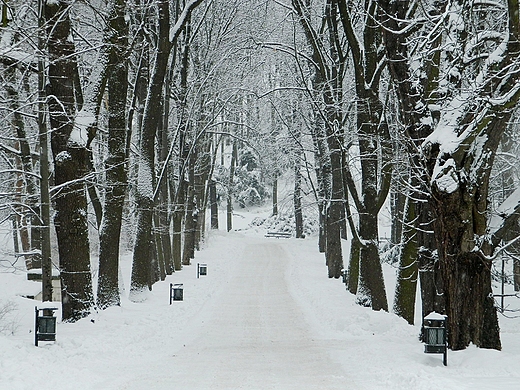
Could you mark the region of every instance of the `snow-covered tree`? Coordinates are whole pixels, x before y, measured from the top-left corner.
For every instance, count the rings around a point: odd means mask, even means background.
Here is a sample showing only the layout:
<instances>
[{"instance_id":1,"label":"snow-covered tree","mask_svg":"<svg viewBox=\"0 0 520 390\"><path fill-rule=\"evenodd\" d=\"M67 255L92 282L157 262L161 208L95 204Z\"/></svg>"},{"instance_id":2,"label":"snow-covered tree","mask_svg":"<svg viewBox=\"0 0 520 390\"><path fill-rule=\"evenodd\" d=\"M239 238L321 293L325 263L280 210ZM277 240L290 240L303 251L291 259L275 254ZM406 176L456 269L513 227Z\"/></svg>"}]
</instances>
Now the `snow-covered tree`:
<instances>
[{"instance_id":1,"label":"snow-covered tree","mask_svg":"<svg viewBox=\"0 0 520 390\"><path fill-rule=\"evenodd\" d=\"M449 343L452 349L463 349L470 343L486 348L501 349L497 316L491 288L491 268L493 260L507 244L503 241L505 234L516 221L519 206L518 191L514 192L495 213L491 213L489 199L490 177L499 144L506 131L520 95L519 64L520 36L519 5L517 1L479 3L462 0L444 3L424 3L425 15L414 14L410 2L382 2L382 20L386 28L387 53L392 55L389 65L396 84L406 133L420 155L429 193L428 202L434 217L434 227L449 327ZM418 46L411 50L407 40L408 34L420 27L422 22L428 27L421 31ZM429 63L418 61L413 54L425 54L427 48L438 54ZM431 80L436 88L423 87L424 75L427 68L436 75Z\"/></svg>"},{"instance_id":2,"label":"snow-covered tree","mask_svg":"<svg viewBox=\"0 0 520 390\"><path fill-rule=\"evenodd\" d=\"M155 166L155 140L157 130L162 120L162 105L158 103L163 100L163 88L169 62L169 57L173 48L190 17L193 11L203 0L190 0L182 7L178 8L180 12L175 15L175 23L171 26L170 15L170 2L166 0L157 1L158 18L157 23L157 44L144 108L139 147L139 159L137 165L137 186L136 190L137 212L137 229L133 257L132 275L130 295L132 300L137 301L145 299L143 293L151 288L153 282L151 273L152 269L150 262L153 248L152 225L155 196L156 179Z\"/></svg>"},{"instance_id":3,"label":"snow-covered tree","mask_svg":"<svg viewBox=\"0 0 520 390\"><path fill-rule=\"evenodd\" d=\"M88 167L87 163L89 158L86 135L78 113L82 108L84 102L79 77L75 46L72 34L69 2L64 1L45 2L45 15L48 38L47 47L50 62L48 70L47 100L49 115L55 186L54 191L55 213L54 222L58 242L59 262L62 290L62 316L65 321L75 321L89 314L94 302L90 266L90 254L87 215L87 197L84 180Z\"/></svg>"}]
</instances>

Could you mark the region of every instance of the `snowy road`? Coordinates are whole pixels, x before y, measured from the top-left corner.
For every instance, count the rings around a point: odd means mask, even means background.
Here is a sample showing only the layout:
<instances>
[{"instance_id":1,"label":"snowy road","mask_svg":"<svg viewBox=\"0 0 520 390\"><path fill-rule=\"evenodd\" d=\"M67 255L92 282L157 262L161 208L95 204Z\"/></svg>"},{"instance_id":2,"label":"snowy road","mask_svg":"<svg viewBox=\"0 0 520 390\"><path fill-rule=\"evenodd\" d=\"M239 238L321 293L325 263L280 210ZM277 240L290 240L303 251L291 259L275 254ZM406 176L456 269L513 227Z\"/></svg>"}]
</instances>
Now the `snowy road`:
<instances>
[{"instance_id":1,"label":"snowy road","mask_svg":"<svg viewBox=\"0 0 520 390\"><path fill-rule=\"evenodd\" d=\"M262 232L213 232L204 249L197 253L195 263L155 284L146 301L141 303L129 302L125 288L121 306L99 311L76 323L58 323L56 342L43 343L36 349L33 339L34 301L18 296L12 298L16 305L16 331L9 335L0 333L0 390L28 390L36 388L59 390L203 390L207 389L286 390L432 390L436 389L461 390L518 389L520 353L518 319L501 320L504 351L498 352L471 347L464 351L449 351L449 367L443 367L441 356L424 354L422 344L416 339L421 326L411 326L393 314L373 311L355 304L355 297L346 293L342 281L327 278L322 254L318 254L315 240L281 240L264 238ZM0 299L10 291L21 291L30 284L23 275L0 274ZM184 301L169 304L169 283L184 283ZM131 268L131 256L127 255L122 260L123 285L127 287ZM208 276L196 279L196 262L208 263ZM386 281L395 279L395 270L387 268ZM395 291L391 283L386 290Z\"/></svg>"},{"instance_id":2,"label":"snowy road","mask_svg":"<svg viewBox=\"0 0 520 390\"><path fill-rule=\"evenodd\" d=\"M176 356L172 371L174 384L181 384L183 389L347 389L344 379L340 377L342 368L329 359L326 347L315 340L310 332L299 307L289 292L286 281L288 261L285 251L274 241L266 240L261 243L247 245L241 260L224 291L212 304L219 306L203 325L199 336Z\"/></svg>"}]
</instances>

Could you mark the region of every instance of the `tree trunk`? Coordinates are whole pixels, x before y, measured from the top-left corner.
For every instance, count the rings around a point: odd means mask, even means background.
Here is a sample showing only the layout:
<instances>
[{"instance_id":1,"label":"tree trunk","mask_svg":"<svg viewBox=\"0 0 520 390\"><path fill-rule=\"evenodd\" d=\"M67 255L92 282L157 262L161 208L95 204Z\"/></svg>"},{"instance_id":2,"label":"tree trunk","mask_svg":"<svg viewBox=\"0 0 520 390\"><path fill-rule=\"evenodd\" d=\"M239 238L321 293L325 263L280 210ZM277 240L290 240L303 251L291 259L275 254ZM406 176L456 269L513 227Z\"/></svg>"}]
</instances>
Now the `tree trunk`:
<instances>
[{"instance_id":1,"label":"tree trunk","mask_svg":"<svg viewBox=\"0 0 520 390\"><path fill-rule=\"evenodd\" d=\"M362 243L360 250L360 271L357 298L359 303L366 306L370 306L375 310L388 310L388 306L379 253L378 214L389 189L385 189L384 181L390 179L383 177L379 177L380 171L378 157L378 146L384 148L379 135L385 132L380 128L386 125L379 122L382 115L382 108L377 97L370 96L364 99L358 99L357 116L361 171L361 188L362 192L359 213L359 237Z\"/></svg>"},{"instance_id":2,"label":"tree trunk","mask_svg":"<svg viewBox=\"0 0 520 390\"><path fill-rule=\"evenodd\" d=\"M302 197L301 192L301 184L302 180L300 166L300 162L298 158L294 168L295 179L293 199L294 204L295 224L295 238L305 238L303 227Z\"/></svg>"},{"instance_id":3,"label":"tree trunk","mask_svg":"<svg viewBox=\"0 0 520 390\"><path fill-rule=\"evenodd\" d=\"M158 186L156 213L156 223L155 227L158 238L156 241L157 251L164 265L164 270L167 275L171 275L174 271L174 264L172 256L172 244L170 238L171 211L168 203L169 197L168 189L169 191L170 170L171 164L169 160L169 154L170 144L168 139L170 103L170 97L172 93L171 82L174 64L173 59L170 64L170 68L165 81L165 91L162 109L162 119L159 123L158 133L157 137L159 164L161 171Z\"/></svg>"},{"instance_id":4,"label":"tree trunk","mask_svg":"<svg viewBox=\"0 0 520 390\"><path fill-rule=\"evenodd\" d=\"M237 141L233 141L233 147L232 156L230 166L230 171L227 189L227 230L228 232L232 230L232 222L233 206L232 202L233 200L232 196L233 190L233 184L235 172L235 167L238 156L238 152Z\"/></svg>"},{"instance_id":5,"label":"tree trunk","mask_svg":"<svg viewBox=\"0 0 520 390\"><path fill-rule=\"evenodd\" d=\"M347 290L352 294L357 294L359 281L359 271L360 259L361 243L357 240L353 239L351 242L350 255L349 265L347 273L348 276L347 281Z\"/></svg>"},{"instance_id":6,"label":"tree trunk","mask_svg":"<svg viewBox=\"0 0 520 390\"><path fill-rule=\"evenodd\" d=\"M404 208L406 201L406 197L402 187L401 186L390 194L391 230L391 234L390 241L392 245L398 245L401 241L403 230Z\"/></svg>"},{"instance_id":7,"label":"tree trunk","mask_svg":"<svg viewBox=\"0 0 520 390\"><path fill-rule=\"evenodd\" d=\"M514 291L518 292L519 290L520 292L520 259L516 258L514 259L513 260L513 271L514 287Z\"/></svg>"},{"instance_id":8,"label":"tree trunk","mask_svg":"<svg viewBox=\"0 0 520 390\"><path fill-rule=\"evenodd\" d=\"M182 268L182 227L183 217L185 213L185 207L184 209L185 199L185 189L186 185L184 181L180 181L179 184L176 196L174 200L173 223L172 251L172 255L174 266L175 271L180 271Z\"/></svg>"},{"instance_id":9,"label":"tree trunk","mask_svg":"<svg viewBox=\"0 0 520 390\"><path fill-rule=\"evenodd\" d=\"M330 157L328 153L320 117L317 113L314 118L316 122L312 128L312 135L314 147L314 156L316 164L315 170L318 183L317 196L319 219L319 227L318 248L320 253L325 253L326 247L326 225L325 202L327 188L330 188L331 177L330 162Z\"/></svg>"},{"instance_id":10,"label":"tree trunk","mask_svg":"<svg viewBox=\"0 0 520 390\"><path fill-rule=\"evenodd\" d=\"M415 207L415 203L412 199L408 198L405 207L405 220L403 224L402 235L400 240L401 244L400 262L398 272L396 289L393 309L396 314L404 319L410 324L414 324L416 295L418 275L418 260L417 235L414 223L417 217Z\"/></svg>"},{"instance_id":11,"label":"tree trunk","mask_svg":"<svg viewBox=\"0 0 520 390\"><path fill-rule=\"evenodd\" d=\"M275 176L273 180L272 189L272 215L277 217L278 213L278 178Z\"/></svg>"},{"instance_id":12,"label":"tree trunk","mask_svg":"<svg viewBox=\"0 0 520 390\"><path fill-rule=\"evenodd\" d=\"M336 141L334 140L335 136L328 136L332 173L332 185L331 198L328 203L326 210L326 248L325 255L328 268L328 274L329 278L337 278L341 277L341 271L343 268L343 262L341 242L341 219L343 204L343 191L342 172L340 148Z\"/></svg>"},{"instance_id":13,"label":"tree trunk","mask_svg":"<svg viewBox=\"0 0 520 390\"><path fill-rule=\"evenodd\" d=\"M424 196L420 191L416 194L419 200L415 206L418 211L418 215L416 224L417 230L419 273L421 290L422 312L422 318L433 312L445 314L445 306L444 293L442 279L436 248L433 223L434 219L430 209L430 205L426 200L420 201Z\"/></svg>"},{"instance_id":14,"label":"tree trunk","mask_svg":"<svg viewBox=\"0 0 520 390\"><path fill-rule=\"evenodd\" d=\"M50 234L50 210L51 204L49 186L49 146L48 131L45 116L45 78L44 74L45 64L43 58L38 58L38 129L40 153L40 159L39 163L40 167L40 220L41 231L39 235L41 240L42 292L42 301L52 301L53 292L52 277L52 264ZM45 45L45 31L43 27L45 23L44 10L42 0L38 4L38 24L39 28L38 37L38 48L43 52Z\"/></svg>"},{"instance_id":15,"label":"tree trunk","mask_svg":"<svg viewBox=\"0 0 520 390\"><path fill-rule=\"evenodd\" d=\"M377 214L369 213L361 213L359 217L359 235L363 243L360 248L360 255L359 278L357 296L358 303L364 306L372 307L373 310L383 310L388 311L388 306L379 254L378 245Z\"/></svg>"},{"instance_id":16,"label":"tree trunk","mask_svg":"<svg viewBox=\"0 0 520 390\"><path fill-rule=\"evenodd\" d=\"M126 139L127 133L126 110L126 102L128 90L128 63L126 57L128 27L125 21L126 0L116 0L111 6L109 24L114 34L109 37L107 41L110 45L108 59L107 79L108 91L108 156L105 162L105 200L104 211L100 231L99 258L99 270L97 296L97 304L102 309L120 305L119 278L119 251L123 209L127 186L126 157Z\"/></svg>"},{"instance_id":17,"label":"tree trunk","mask_svg":"<svg viewBox=\"0 0 520 390\"><path fill-rule=\"evenodd\" d=\"M197 217L195 236L195 249L200 251L200 243L204 240L206 225L206 213L208 201L209 179L212 169L211 144L211 139L207 134L198 139L200 151L196 162L195 179L195 189ZM203 128L206 124L207 120L202 120L198 127Z\"/></svg>"},{"instance_id":18,"label":"tree trunk","mask_svg":"<svg viewBox=\"0 0 520 390\"><path fill-rule=\"evenodd\" d=\"M462 188L449 194L434 194L436 215L435 222L435 230L440 263L440 267L443 278L446 302L446 313L448 317L449 345L453 350L465 349L472 342L479 347L486 348L501 349L498 320L491 287L491 261L474 251L476 230L481 230L480 221L473 219L479 207L473 203L474 194L468 193Z\"/></svg>"},{"instance_id":19,"label":"tree trunk","mask_svg":"<svg viewBox=\"0 0 520 390\"><path fill-rule=\"evenodd\" d=\"M211 180L209 186L209 190L210 206L211 214L210 218L211 222L210 223L211 229L214 229L219 230L218 209L217 193L216 182L213 180Z\"/></svg>"},{"instance_id":20,"label":"tree trunk","mask_svg":"<svg viewBox=\"0 0 520 390\"><path fill-rule=\"evenodd\" d=\"M185 216L184 239L184 246L182 258L182 265L190 265L195 253L195 233L197 226L197 213L195 201L195 163L197 158L197 154L194 147L189 157L188 168L188 176L189 180L187 184L186 212Z\"/></svg>"},{"instance_id":21,"label":"tree trunk","mask_svg":"<svg viewBox=\"0 0 520 390\"><path fill-rule=\"evenodd\" d=\"M90 267L90 257L87 218L87 199L83 178L87 170L87 151L85 145L78 144L69 140L73 127L75 111L75 98L74 73L78 71L74 59L75 47L70 39L71 28L68 12L68 1L46 2L45 9L48 37L48 50L50 59L49 72L49 83L47 87L47 95L51 128L51 142L54 164L55 184L60 190L55 197L55 224L58 244L62 293L62 321L75 321L89 314L94 303Z\"/></svg>"},{"instance_id":22,"label":"tree trunk","mask_svg":"<svg viewBox=\"0 0 520 390\"><path fill-rule=\"evenodd\" d=\"M137 191L136 195L137 213L137 232L134 247L130 295L130 299L134 301L141 301L146 298L142 294L147 290L152 290L152 267L151 260L153 242L152 229L152 221L154 210L154 191L156 183L155 174L155 142L156 132L162 117L161 105L156 103L162 101L163 91L163 85L166 75L169 55L171 48L169 40L169 1L161 0L157 4L159 15L159 25L158 46L155 59L155 64L145 105L139 150L140 156L138 164Z\"/></svg>"},{"instance_id":23,"label":"tree trunk","mask_svg":"<svg viewBox=\"0 0 520 390\"><path fill-rule=\"evenodd\" d=\"M166 278L165 254L163 251L163 247L161 239L160 226L159 216L156 213L153 218L154 218L154 224L153 233L155 246L155 251L158 268L158 280L164 281Z\"/></svg>"}]
</instances>

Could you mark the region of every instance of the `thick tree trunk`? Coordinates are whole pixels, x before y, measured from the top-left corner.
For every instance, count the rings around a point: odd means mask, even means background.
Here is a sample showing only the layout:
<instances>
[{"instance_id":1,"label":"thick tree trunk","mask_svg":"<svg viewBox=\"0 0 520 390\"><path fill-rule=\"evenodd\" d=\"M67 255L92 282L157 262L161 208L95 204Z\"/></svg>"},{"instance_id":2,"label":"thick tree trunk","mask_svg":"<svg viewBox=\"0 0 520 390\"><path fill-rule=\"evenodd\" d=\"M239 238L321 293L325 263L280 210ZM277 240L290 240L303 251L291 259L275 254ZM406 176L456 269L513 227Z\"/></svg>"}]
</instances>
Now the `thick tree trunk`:
<instances>
[{"instance_id":1,"label":"thick tree trunk","mask_svg":"<svg viewBox=\"0 0 520 390\"><path fill-rule=\"evenodd\" d=\"M359 237L362 243L360 253L360 271L357 298L359 303L366 306L370 306L375 310L388 310L388 306L379 253L378 213L388 192L389 187L385 187L385 180L389 180L380 172L383 168L379 168L378 149L379 145L384 149L380 134L385 132L380 129L386 125L379 122L382 115L382 107L377 97L372 95L364 99L358 99L357 116L361 170L361 191L362 191L359 214Z\"/></svg>"},{"instance_id":2,"label":"thick tree trunk","mask_svg":"<svg viewBox=\"0 0 520 390\"><path fill-rule=\"evenodd\" d=\"M55 195L55 224L58 244L62 293L62 317L64 321L75 321L89 314L94 302L90 266L90 257L87 218L87 202L85 185L82 180L87 170L87 152L86 147L69 140L73 127L75 111L75 89L73 79L77 67L74 61L75 48L70 38L71 28L68 13L68 1L46 2L45 8L48 36L48 50L50 59L49 72L49 82L47 91L51 129L51 141L54 164L55 185L61 190Z\"/></svg>"},{"instance_id":3,"label":"thick tree trunk","mask_svg":"<svg viewBox=\"0 0 520 390\"><path fill-rule=\"evenodd\" d=\"M331 198L327 206L326 217L326 248L325 255L328 268L328 274L329 278L337 278L341 277L341 271L343 268L343 262L341 242L341 220L343 205L343 192L342 171L340 150L340 146L335 136L329 136L329 150L331 150L330 156L332 171L332 185Z\"/></svg>"},{"instance_id":4,"label":"thick tree trunk","mask_svg":"<svg viewBox=\"0 0 520 390\"><path fill-rule=\"evenodd\" d=\"M164 80L166 76L169 55L171 48L169 41L169 2L165 0L160 0L157 5L159 12L159 30L158 47L155 59L155 63L144 111L139 149L141 154L138 163L137 191L136 195L137 211L137 229L134 247L130 295L130 299L134 301L140 301L144 299L143 292L151 289L153 281L152 276L152 267L156 269L150 262L153 252L152 220L154 211L154 191L156 183L155 172L155 144L156 132L162 117L161 105L156 103L162 101Z\"/></svg>"},{"instance_id":5,"label":"thick tree trunk","mask_svg":"<svg viewBox=\"0 0 520 390\"><path fill-rule=\"evenodd\" d=\"M508 230L506 225L501 229L490 233L488 223L489 203L488 199L491 171L500 140L511 118L512 112L506 106L487 111L487 107L481 107L485 114L477 123L473 124L478 131L475 135L475 142L479 146L463 144L450 155L437 156L439 173L431 187L432 194L430 204L435 216L434 227L446 302L446 313L448 317L449 345L452 349L464 349L471 343L482 348L501 349L499 326L491 283L491 263L495 251ZM474 113L472 106L464 118L463 124L469 118L473 119ZM446 160L452 169L446 171L443 165ZM511 217L509 223L514 221Z\"/></svg>"},{"instance_id":6,"label":"thick tree trunk","mask_svg":"<svg viewBox=\"0 0 520 390\"><path fill-rule=\"evenodd\" d=\"M501 349L498 320L491 287L491 261L474 250L476 244L474 240L476 232L482 229L482 217L474 213L480 208L470 200L476 199L474 194L468 193L463 189L459 189L449 194L433 194L437 204L434 209L436 213L435 228L441 271L444 283L446 306L446 313L448 317L449 345L453 350L465 349L471 342L480 347L485 348Z\"/></svg>"},{"instance_id":7,"label":"thick tree trunk","mask_svg":"<svg viewBox=\"0 0 520 390\"><path fill-rule=\"evenodd\" d=\"M419 265L419 272L421 291L422 313L422 318L433 312L445 314L445 304L442 279L436 248L433 223L434 219L430 209L430 204L425 200L423 201L418 201L415 206L418 211L418 215L416 224L417 228L418 259ZM422 198L419 192L417 200Z\"/></svg>"},{"instance_id":8,"label":"thick tree trunk","mask_svg":"<svg viewBox=\"0 0 520 390\"><path fill-rule=\"evenodd\" d=\"M75 321L88 315L94 303L90 266L90 257L87 214L87 201L84 183L77 180L82 178L86 172L86 166L85 162L88 157L85 149L81 147L70 147L54 156L55 166L55 185L65 185L60 193L55 198L55 204L56 212L54 222L56 230L60 263L60 271L62 291L62 317L64 321ZM51 128L56 128L53 124L51 118Z\"/></svg>"},{"instance_id":9,"label":"thick tree trunk","mask_svg":"<svg viewBox=\"0 0 520 390\"><path fill-rule=\"evenodd\" d=\"M378 243L377 214L369 213L361 213L359 217L359 235L363 243L360 248L359 283L358 281L357 299L358 303L364 306L372 307L373 310L383 310L388 311L388 306L379 254Z\"/></svg>"},{"instance_id":10,"label":"thick tree trunk","mask_svg":"<svg viewBox=\"0 0 520 390\"><path fill-rule=\"evenodd\" d=\"M165 91L162 109L162 119L159 123L157 139L159 165L161 169L161 174L159 178L157 200L155 227L158 238L156 241L157 248L157 252L164 266L164 271L167 275L171 275L174 271L174 267L172 255L172 244L170 238L171 211L168 203L169 197L170 164L169 157L169 153L170 145L168 137L168 130L170 106L171 86L171 74L174 70L170 69L165 80ZM175 66L172 60L170 67Z\"/></svg>"},{"instance_id":11,"label":"thick tree trunk","mask_svg":"<svg viewBox=\"0 0 520 390\"><path fill-rule=\"evenodd\" d=\"M109 24L114 34L109 37L107 44L110 44L107 74L108 96L108 156L105 162L106 186L104 211L100 231L99 258L99 270L97 296L97 304L102 309L112 306L120 306L119 277L119 251L123 209L127 186L126 157L126 139L127 133L126 110L126 102L128 90L128 64L126 58L128 27L125 21L126 0L116 0L111 7Z\"/></svg>"}]
</instances>

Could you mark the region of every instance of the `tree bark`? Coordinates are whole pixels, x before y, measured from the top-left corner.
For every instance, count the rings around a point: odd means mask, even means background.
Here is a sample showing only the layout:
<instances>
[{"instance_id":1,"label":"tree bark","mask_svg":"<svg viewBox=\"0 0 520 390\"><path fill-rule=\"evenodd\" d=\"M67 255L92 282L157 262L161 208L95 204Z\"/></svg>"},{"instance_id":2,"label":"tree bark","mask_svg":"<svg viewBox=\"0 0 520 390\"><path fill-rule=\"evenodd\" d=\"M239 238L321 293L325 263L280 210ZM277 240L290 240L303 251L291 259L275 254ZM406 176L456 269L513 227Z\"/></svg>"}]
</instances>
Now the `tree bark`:
<instances>
[{"instance_id":1,"label":"tree bark","mask_svg":"<svg viewBox=\"0 0 520 390\"><path fill-rule=\"evenodd\" d=\"M102 309L120 305L119 284L119 256L120 237L124 202L127 188L126 155L126 139L127 133L126 110L126 104L128 89L128 62L126 58L128 27L125 21L126 0L116 0L111 4L109 23L113 35L109 36L106 43L110 45L108 59L107 79L108 91L108 156L105 162L106 185L104 211L100 229L99 264L99 270L97 296L97 304Z\"/></svg>"},{"instance_id":2,"label":"tree bark","mask_svg":"<svg viewBox=\"0 0 520 390\"><path fill-rule=\"evenodd\" d=\"M332 172L332 180L331 197L326 207L326 249L325 253L326 259L326 263L328 267L328 274L329 278L337 278L341 277L341 271L343 268L343 260L341 242L341 218L343 206L343 189L340 145L335 136L328 133L328 139Z\"/></svg>"},{"instance_id":3,"label":"tree bark","mask_svg":"<svg viewBox=\"0 0 520 390\"><path fill-rule=\"evenodd\" d=\"M402 243L399 268L398 270L397 283L393 308L395 313L406 320L410 324L414 324L416 295L418 275L418 262L417 233L414 227L414 222L417 217L415 203L412 199L408 198L406 202L405 211L405 219L403 224L402 237L399 241Z\"/></svg>"},{"instance_id":4,"label":"tree bark","mask_svg":"<svg viewBox=\"0 0 520 390\"><path fill-rule=\"evenodd\" d=\"M232 195L233 191L233 183L234 179L236 162L238 157L238 149L237 142L233 140L233 148L231 161L230 166L230 170L228 183L227 190L227 230L228 232L232 230L232 226L233 204L232 205L233 199Z\"/></svg>"},{"instance_id":5,"label":"tree bark","mask_svg":"<svg viewBox=\"0 0 520 390\"><path fill-rule=\"evenodd\" d=\"M136 195L137 211L137 231L134 247L130 294L130 299L134 301L141 301L145 298L143 294L146 290L152 290L152 266L150 262L153 249L152 221L154 210L154 190L156 185L155 170L155 142L156 132L162 117L161 105L156 103L162 100L163 92L163 83L166 76L169 55L171 48L169 40L169 0L160 0L157 4L159 15L159 26L158 45L154 62L154 66L144 110L140 144L140 157L138 163L137 191Z\"/></svg>"},{"instance_id":6,"label":"tree bark","mask_svg":"<svg viewBox=\"0 0 520 390\"><path fill-rule=\"evenodd\" d=\"M182 231L183 219L185 212L185 193L186 184L184 180L181 180L178 185L177 193L174 199L173 224L172 250L172 254L174 265L175 271L180 271L182 268Z\"/></svg>"},{"instance_id":7,"label":"tree bark","mask_svg":"<svg viewBox=\"0 0 520 390\"><path fill-rule=\"evenodd\" d=\"M470 195L462 190L448 195L444 194L437 200L435 227L441 270L444 283L446 302L446 313L448 317L449 345L454 350L464 349L472 342L479 347L501 349L498 320L491 287L491 262L472 250L475 246L473 226L475 222L472 216L476 210L473 202L462 201L462 197L466 199L471 199Z\"/></svg>"},{"instance_id":8,"label":"tree bark","mask_svg":"<svg viewBox=\"0 0 520 390\"><path fill-rule=\"evenodd\" d=\"M380 81L382 69L380 59L379 43L381 39L381 30L376 20L379 5L375 2L365 2L366 19L363 26L363 40L358 38L347 2L343 0L337 0L339 16L353 58L356 96L357 135L359 142L359 157L361 168L361 195L352 180L352 175L348 171L348 188L356 205L359 216L359 222L360 258L358 292L358 302L364 305L371 305L374 310L388 310L388 306L379 255L378 214L388 194L390 183L392 149L390 143L389 129L386 120L384 104L380 101Z\"/></svg>"},{"instance_id":9,"label":"tree bark","mask_svg":"<svg viewBox=\"0 0 520 390\"><path fill-rule=\"evenodd\" d=\"M216 183L214 180L211 180L209 186L210 210L211 208L211 218L210 216L211 221L210 223L211 229L215 229L218 230L219 228L218 211L217 192Z\"/></svg>"},{"instance_id":10,"label":"tree bark","mask_svg":"<svg viewBox=\"0 0 520 390\"><path fill-rule=\"evenodd\" d=\"M359 217L359 237L361 241L360 256L360 271L357 298L359 303L366 306L370 306L375 310L388 310L388 306L379 253L379 242L378 215L389 190L389 177L385 175L384 168L379 168L378 153L378 146L384 151L388 146L385 141L389 142L387 125L381 120L383 111L378 97L372 95L358 98L357 117L361 170L361 200L357 202ZM389 164L388 160L382 164ZM364 92L371 95L370 91Z\"/></svg>"},{"instance_id":11,"label":"tree bark","mask_svg":"<svg viewBox=\"0 0 520 390\"><path fill-rule=\"evenodd\" d=\"M190 265L195 253L195 235L197 227L197 214L195 194L195 166L197 155L196 148L193 148L188 159L188 178L187 189L186 208L184 232L184 245L182 261L182 265Z\"/></svg>"},{"instance_id":12,"label":"tree bark","mask_svg":"<svg viewBox=\"0 0 520 390\"><path fill-rule=\"evenodd\" d=\"M40 152L40 201L41 231L40 235L41 243L42 277L42 301L52 301L53 292L52 277L52 266L50 228L50 210L51 206L49 182L50 173L49 170L49 141L47 125L45 115L45 81L44 70L45 66L44 59L40 58L38 62L38 129ZM43 27L45 23L45 19L43 1L40 0L38 4L38 25L40 30L38 34L38 48L43 52L45 45L45 31Z\"/></svg>"},{"instance_id":13,"label":"tree bark","mask_svg":"<svg viewBox=\"0 0 520 390\"><path fill-rule=\"evenodd\" d=\"M353 239L351 242L350 255L349 266L347 272L348 277L347 280L347 290L352 294L357 294L359 281L359 274L361 243L357 240Z\"/></svg>"},{"instance_id":14,"label":"tree bark","mask_svg":"<svg viewBox=\"0 0 520 390\"><path fill-rule=\"evenodd\" d=\"M302 197L301 190L301 184L302 180L300 166L300 161L297 156L297 160L295 164L294 171L295 179L293 199L294 206L295 222L295 238L305 238L303 227Z\"/></svg>"},{"instance_id":15,"label":"tree bark","mask_svg":"<svg viewBox=\"0 0 520 390\"><path fill-rule=\"evenodd\" d=\"M416 224L417 230L419 273L421 291L422 311L422 318L433 312L445 314L445 305L444 292L438 256L436 249L435 237L433 233L434 229L433 223L434 219L430 209L431 205L424 199L421 201L417 202L415 206L418 211L417 223Z\"/></svg>"},{"instance_id":16,"label":"tree bark","mask_svg":"<svg viewBox=\"0 0 520 390\"><path fill-rule=\"evenodd\" d=\"M325 253L326 243L326 222L325 207L326 189L330 187L331 177L330 162L330 158L328 154L321 117L318 113L314 113L314 118L315 122L311 128L311 132L314 148L315 170L318 184L317 193L319 231L318 244L319 253Z\"/></svg>"},{"instance_id":17,"label":"tree bark","mask_svg":"<svg viewBox=\"0 0 520 390\"><path fill-rule=\"evenodd\" d=\"M161 246L157 251L161 253L164 264L164 270L167 275L171 275L174 271L174 264L172 254L172 244L170 238L171 211L168 203L169 197L169 188L170 172L168 128L169 118L170 104L171 86L170 88L172 70L171 69L165 81L166 89L162 110L163 119L160 123L158 131L158 147L159 165L161 168L161 174L158 185L158 192L156 196L158 203L156 210L157 217L156 222L156 227L158 238L156 245Z\"/></svg>"},{"instance_id":18,"label":"tree bark","mask_svg":"<svg viewBox=\"0 0 520 390\"><path fill-rule=\"evenodd\" d=\"M273 178L272 191L272 215L277 217L278 213L278 179L276 176Z\"/></svg>"},{"instance_id":19,"label":"tree bark","mask_svg":"<svg viewBox=\"0 0 520 390\"><path fill-rule=\"evenodd\" d=\"M55 185L59 189L55 196L55 225L58 244L62 293L62 321L75 321L88 315L94 303L90 267L90 257L87 218L87 201L85 187L83 178L87 170L88 153L85 145L77 144L69 139L73 130L74 118L76 108L74 78L77 67L74 56L75 50L73 42L70 38L71 28L68 12L68 1L46 2L45 9L48 38L48 50L50 59L47 95L51 128L51 143L54 162Z\"/></svg>"}]
</instances>

